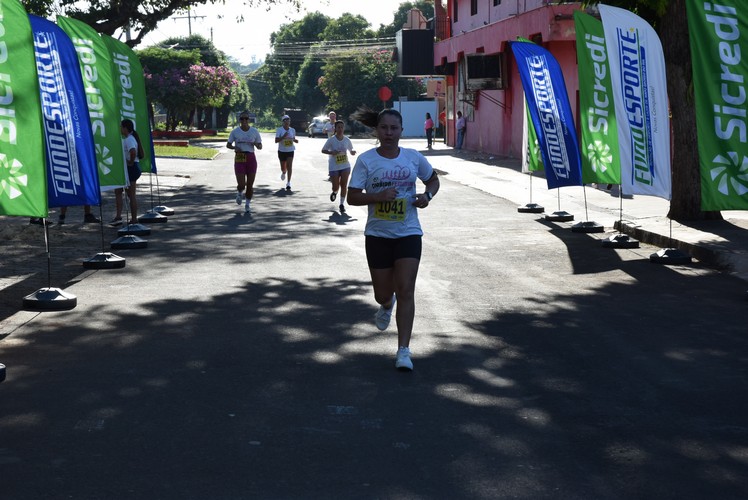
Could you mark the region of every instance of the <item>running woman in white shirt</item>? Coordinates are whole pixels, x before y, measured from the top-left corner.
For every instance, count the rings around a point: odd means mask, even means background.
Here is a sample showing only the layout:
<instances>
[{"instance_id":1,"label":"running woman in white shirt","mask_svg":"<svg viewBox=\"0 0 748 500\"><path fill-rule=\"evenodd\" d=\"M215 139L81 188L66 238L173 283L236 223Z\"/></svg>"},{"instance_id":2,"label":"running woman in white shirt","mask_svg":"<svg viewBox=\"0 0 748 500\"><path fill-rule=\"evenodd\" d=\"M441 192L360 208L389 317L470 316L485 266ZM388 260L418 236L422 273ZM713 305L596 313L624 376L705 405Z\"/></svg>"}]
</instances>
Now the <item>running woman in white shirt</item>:
<instances>
[{"instance_id":1,"label":"running woman in white shirt","mask_svg":"<svg viewBox=\"0 0 748 500\"><path fill-rule=\"evenodd\" d=\"M294 144L300 142L296 138L296 132L294 128L290 127L290 118L287 114L282 117L282 126L276 129L275 141L278 145L278 156L280 163L281 173L281 180L287 180L286 187L286 191L291 191L291 187L292 167L295 148Z\"/></svg>"},{"instance_id":2,"label":"running woman in white shirt","mask_svg":"<svg viewBox=\"0 0 748 500\"><path fill-rule=\"evenodd\" d=\"M330 111L328 115L329 122L325 123L323 127L324 132L328 138L332 137L335 133L335 124L337 120L337 116L334 111Z\"/></svg>"},{"instance_id":3,"label":"running woman in white shirt","mask_svg":"<svg viewBox=\"0 0 748 500\"><path fill-rule=\"evenodd\" d=\"M250 204L253 194L253 185L255 180L257 169L257 162L254 149L262 149L261 137L257 129L250 127L249 118L249 114L243 113L240 116L240 126L232 130L228 138L226 148L235 150L234 169L237 182L237 188L236 203L241 205L243 199L245 202L245 213L251 212Z\"/></svg>"},{"instance_id":4,"label":"running woman in white shirt","mask_svg":"<svg viewBox=\"0 0 748 500\"><path fill-rule=\"evenodd\" d=\"M330 179L332 183L332 192L330 196L330 201L334 202L336 200L339 188L341 195L339 209L341 214L345 212L345 203L347 192L347 185L351 170L351 166L348 156L348 151L352 155L356 154L350 139L344 135L344 121L338 120L334 123L335 129L335 134L327 140L322 149L322 153L328 155L328 164Z\"/></svg>"},{"instance_id":5,"label":"running woman in white shirt","mask_svg":"<svg viewBox=\"0 0 748 500\"><path fill-rule=\"evenodd\" d=\"M378 330L385 330L389 325L392 312L397 301L396 319L398 334L398 348L395 363L397 370L412 371L413 365L409 347L415 315L415 285L420 261L423 235L416 210L426 208L439 190L440 183L436 172L422 154L413 149L399 148L399 141L403 130L401 113L393 109L385 109L379 113L361 108L354 116L357 121L374 128L380 145L359 155L352 172L348 192L350 205L368 205L368 217L365 230L366 253L376 302L381 305L374 318ZM425 184L425 193L416 192L418 178Z\"/></svg>"}]
</instances>

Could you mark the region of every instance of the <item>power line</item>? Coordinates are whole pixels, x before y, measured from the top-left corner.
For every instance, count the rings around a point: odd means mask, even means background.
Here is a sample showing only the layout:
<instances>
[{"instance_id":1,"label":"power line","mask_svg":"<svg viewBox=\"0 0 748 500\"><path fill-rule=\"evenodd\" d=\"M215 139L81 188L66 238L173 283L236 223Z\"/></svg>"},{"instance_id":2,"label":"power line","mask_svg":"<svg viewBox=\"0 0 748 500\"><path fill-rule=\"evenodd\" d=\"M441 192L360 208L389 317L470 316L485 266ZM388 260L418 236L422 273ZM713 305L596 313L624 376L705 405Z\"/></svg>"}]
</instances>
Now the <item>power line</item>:
<instances>
[{"instance_id":1,"label":"power line","mask_svg":"<svg viewBox=\"0 0 748 500\"><path fill-rule=\"evenodd\" d=\"M332 59L351 59L379 50L386 50L395 48L395 37L385 38L357 39L326 41L304 41L273 44L273 59L291 62L301 62L308 57L322 61Z\"/></svg>"}]
</instances>

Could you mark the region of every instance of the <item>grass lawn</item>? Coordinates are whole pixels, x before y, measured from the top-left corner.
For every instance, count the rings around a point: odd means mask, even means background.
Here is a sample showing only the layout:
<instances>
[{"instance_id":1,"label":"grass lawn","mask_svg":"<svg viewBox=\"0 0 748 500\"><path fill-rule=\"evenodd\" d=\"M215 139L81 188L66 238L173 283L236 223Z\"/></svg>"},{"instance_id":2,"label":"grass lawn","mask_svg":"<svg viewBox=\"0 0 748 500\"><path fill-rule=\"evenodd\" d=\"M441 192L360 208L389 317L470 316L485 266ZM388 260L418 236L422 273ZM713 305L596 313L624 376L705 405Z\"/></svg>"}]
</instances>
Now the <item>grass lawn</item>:
<instances>
[{"instance_id":1,"label":"grass lawn","mask_svg":"<svg viewBox=\"0 0 748 500\"><path fill-rule=\"evenodd\" d=\"M154 148L156 157L177 157L195 159L212 159L218 153L218 149L191 145L186 147L180 146L164 146L154 145Z\"/></svg>"},{"instance_id":2,"label":"grass lawn","mask_svg":"<svg viewBox=\"0 0 748 500\"><path fill-rule=\"evenodd\" d=\"M215 142L220 142L225 144L230 133L230 129L226 130L218 131L216 135L204 136L199 139L192 139L189 147L175 146L166 146L154 145L156 157L176 157L196 159L212 159L218 151L214 148L200 146L200 142L204 141ZM271 130L257 129L261 132L274 132L275 130Z\"/></svg>"}]
</instances>

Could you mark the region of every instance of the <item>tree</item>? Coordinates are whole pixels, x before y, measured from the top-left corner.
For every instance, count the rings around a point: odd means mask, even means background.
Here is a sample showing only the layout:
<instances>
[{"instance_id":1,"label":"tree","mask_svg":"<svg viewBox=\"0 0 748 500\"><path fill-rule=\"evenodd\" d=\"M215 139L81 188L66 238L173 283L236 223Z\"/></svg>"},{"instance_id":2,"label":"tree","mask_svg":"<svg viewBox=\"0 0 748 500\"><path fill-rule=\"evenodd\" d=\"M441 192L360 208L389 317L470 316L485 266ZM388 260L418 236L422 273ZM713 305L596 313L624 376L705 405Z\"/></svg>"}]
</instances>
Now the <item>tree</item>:
<instances>
[{"instance_id":1,"label":"tree","mask_svg":"<svg viewBox=\"0 0 748 500\"><path fill-rule=\"evenodd\" d=\"M121 0L114 2L110 0L89 0L83 3L76 0L21 0L29 13L47 17L54 12L78 19L88 24L101 34L113 35L117 30L129 27L131 39L126 42L132 47L137 46L146 34L154 30L159 22L167 19L177 12L187 10L192 7L207 4L222 4L224 0ZM298 11L301 7L301 0L244 0L246 6L250 8L261 5L286 5ZM244 20L240 15L239 20Z\"/></svg>"},{"instance_id":2,"label":"tree","mask_svg":"<svg viewBox=\"0 0 748 500\"><path fill-rule=\"evenodd\" d=\"M701 207L701 186L697 145L693 139L696 128L692 66L686 13L685 0L606 0L605 3L630 10L647 20L657 31L661 40L665 58L669 101L671 106L672 154L672 197L668 217L674 220L687 221L722 218L720 212L702 212ZM599 2L584 1L584 6Z\"/></svg>"},{"instance_id":3,"label":"tree","mask_svg":"<svg viewBox=\"0 0 748 500\"><path fill-rule=\"evenodd\" d=\"M161 42L160 47L153 47L137 52L147 74L151 75L147 82L147 88L150 99L163 105L167 110L167 127L171 130L180 123L191 124L196 110L198 128L214 127L225 128L230 113L238 108L245 109L249 104L251 97L245 82L229 67L229 58L221 51L216 48L211 41L199 35L195 35L188 37L174 37ZM205 98L209 86L217 84L210 81L211 77L237 83L215 99ZM169 89L157 87L164 84L181 85L194 77L198 86L197 93L191 94L180 88L177 94L179 100L175 102L175 96L169 93ZM204 66L198 73L193 69L193 75L189 76L192 66ZM216 112L216 124L212 120L214 108ZM184 102L186 98L192 101Z\"/></svg>"},{"instance_id":4,"label":"tree","mask_svg":"<svg viewBox=\"0 0 748 500\"><path fill-rule=\"evenodd\" d=\"M327 98L318 85L319 79L323 76L322 63L321 61L311 56L307 56L299 71L294 91L298 107L305 110L315 115L322 114L327 103Z\"/></svg>"},{"instance_id":5,"label":"tree","mask_svg":"<svg viewBox=\"0 0 748 500\"><path fill-rule=\"evenodd\" d=\"M409 11L414 8L420 10L426 19L430 19L434 17L434 11L433 0L418 0L414 2L407 1L402 3L394 14L394 18L392 23L388 25L380 25L377 35L379 37L394 37L397 31L401 30L404 23L406 22Z\"/></svg>"},{"instance_id":6,"label":"tree","mask_svg":"<svg viewBox=\"0 0 748 500\"><path fill-rule=\"evenodd\" d=\"M185 97L181 95L183 83L183 75L190 66L197 64L200 60L200 55L198 51L179 51L157 47L153 47L137 52L145 73L146 91L151 106L156 102L167 110L167 128L173 131L179 122L187 119L188 110L186 116L181 116L181 105ZM175 89L174 93L167 91L171 88Z\"/></svg>"},{"instance_id":7,"label":"tree","mask_svg":"<svg viewBox=\"0 0 748 500\"><path fill-rule=\"evenodd\" d=\"M146 86L150 98L163 106L167 113L167 130L175 130L180 123L185 124L191 123L196 107L210 107L221 106L224 102L225 96L230 93L231 89L239 84L235 74L230 68L205 66L202 62L183 68L172 67L155 74L146 72Z\"/></svg>"},{"instance_id":8,"label":"tree","mask_svg":"<svg viewBox=\"0 0 748 500\"><path fill-rule=\"evenodd\" d=\"M274 107L276 112L280 112L283 107L299 107L301 104L295 92L300 71L312 46L322 40L320 36L325 30L330 22L330 18L318 12L305 15L303 19L281 26L278 32L271 33L271 44L274 49L273 53L266 58L266 64L270 70L266 75L269 86L276 98Z\"/></svg>"},{"instance_id":9,"label":"tree","mask_svg":"<svg viewBox=\"0 0 748 500\"><path fill-rule=\"evenodd\" d=\"M397 78L397 65L393 58L393 49L372 49L360 52L354 57L348 60L331 60L324 65L324 75L320 80L320 87L329 99L330 107L335 109L341 117L347 117L361 105L365 105L375 109L381 108L382 104L377 95L377 90L382 86L388 86L395 96L407 96L414 101L425 89L422 83L417 80Z\"/></svg>"},{"instance_id":10,"label":"tree","mask_svg":"<svg viewBox=\"0 0 748 500\"><path fill-rule=\"evenodd\" d=\"M248 75L246 79L247 86L252 97L251 105L254 112L265 111L269 111L274 112L274 107L275 97L268 82L270 70L269 66L265 65Z\"/></svg>"},{"instance_id":11,"label":"tree","mask_svg":"<svg viewBox=\"0 0 748 500\"><path fill-rule=\"evenodd\" d=\"M375 38L375 34L370 28L369 22L363 17L359 15L353 15L349 13L345 13L338 18L330 21L324 31L321 33L320 38L326 42L343 40L345 41Z\"/></svg>"}]
</instances>

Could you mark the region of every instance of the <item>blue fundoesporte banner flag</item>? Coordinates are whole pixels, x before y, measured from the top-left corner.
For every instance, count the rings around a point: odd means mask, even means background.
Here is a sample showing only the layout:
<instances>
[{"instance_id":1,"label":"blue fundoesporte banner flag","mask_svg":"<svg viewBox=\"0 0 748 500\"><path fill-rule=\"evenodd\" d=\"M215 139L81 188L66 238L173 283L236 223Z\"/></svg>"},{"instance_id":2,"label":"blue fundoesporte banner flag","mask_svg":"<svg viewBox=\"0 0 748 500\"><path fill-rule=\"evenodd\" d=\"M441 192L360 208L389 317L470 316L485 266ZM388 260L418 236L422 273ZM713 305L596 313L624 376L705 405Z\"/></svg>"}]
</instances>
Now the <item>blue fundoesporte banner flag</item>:
<instances>
[{"instance_id":1,"label":"blue fundoesporte banner flag","mask_svg":"<svg viewBox=\"0 0 748 500\"><path fill-rule=\"evenodd\" d=\"M531 42L512 42L511 46L518 66L520 77L525 94L531 119L535 129L546 175L548 189L582 184L578 141L563 75L556 59L545 49Z\"/></svg>"},{"instance_id":2,"label":"blue fundoesporte banner flag","mask_svg":"<svg viewBox=\"0 0 748 500\"><path fill-rule=\"evenodd\" d=\"M100 193L94 142L84 89L76 52L72 42L63 30L50 21L33 15L29 15L32 31L44 128L44 141L47 164L47 182L49 207L88 205L100 205Z\"/></svg>"}]
</instances>

